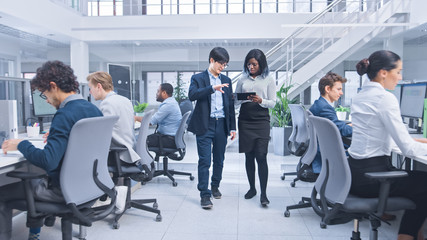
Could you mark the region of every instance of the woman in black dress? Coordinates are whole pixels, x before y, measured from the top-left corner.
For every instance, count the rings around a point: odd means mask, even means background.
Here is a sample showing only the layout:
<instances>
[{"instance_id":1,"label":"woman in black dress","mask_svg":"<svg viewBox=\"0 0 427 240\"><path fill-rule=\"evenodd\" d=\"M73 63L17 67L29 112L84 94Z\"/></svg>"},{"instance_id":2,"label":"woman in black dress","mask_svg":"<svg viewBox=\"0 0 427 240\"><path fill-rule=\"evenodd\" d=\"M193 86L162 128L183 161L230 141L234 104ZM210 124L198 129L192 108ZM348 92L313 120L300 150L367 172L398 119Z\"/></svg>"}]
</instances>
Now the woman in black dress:
<instances>
[{"instance_id":1,"label":"woman in black dress","mask_svg":"<svg viewBox=\"0 0 427 240\"><path fill-rule=\"evenodd\" d=\"M236 87L236 93L242 93L255 92L255 94L247 97L247 100L236 101L237 105L241 105L238 119L239 141L239 153L245 152L246 161L246 170L250 189L245 195L245 199L250 199L256 195L255 180L255 158L258 165L258 174L260 182L261 195L260 200L262 205L265 206L269 204L266 192L268 177L268 169L267 160L268 144L270 136L270 118L268 108L273 108L276 100L276 86L274 78L269 75L269 71L265 55L260 49L252 49L245 58L243 75L239 80Z\"/></svg>"}]
</instances>

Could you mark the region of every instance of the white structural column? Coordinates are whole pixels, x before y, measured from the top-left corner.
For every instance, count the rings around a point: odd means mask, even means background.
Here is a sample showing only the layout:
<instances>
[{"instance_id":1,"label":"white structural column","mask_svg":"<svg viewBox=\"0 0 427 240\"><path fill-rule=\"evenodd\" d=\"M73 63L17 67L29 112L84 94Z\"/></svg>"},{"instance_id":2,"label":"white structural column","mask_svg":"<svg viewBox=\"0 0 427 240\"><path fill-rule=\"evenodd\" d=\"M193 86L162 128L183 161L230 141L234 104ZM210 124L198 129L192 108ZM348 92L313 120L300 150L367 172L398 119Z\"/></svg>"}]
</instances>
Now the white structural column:
<instances>
[{"instance_id":1,"label":"white structural column","mask_svg":"<svg viewBox=\"0 0 427 240\"><path fill-rule=\"evenodd\" d=\"M86 77L88 76L89 72L89 52L88 45L86 42L77 40L72 40L70 46L70 58L71 66L73 69L78 81L82 83L86 83Z\"/></svg>"}]
</instances>

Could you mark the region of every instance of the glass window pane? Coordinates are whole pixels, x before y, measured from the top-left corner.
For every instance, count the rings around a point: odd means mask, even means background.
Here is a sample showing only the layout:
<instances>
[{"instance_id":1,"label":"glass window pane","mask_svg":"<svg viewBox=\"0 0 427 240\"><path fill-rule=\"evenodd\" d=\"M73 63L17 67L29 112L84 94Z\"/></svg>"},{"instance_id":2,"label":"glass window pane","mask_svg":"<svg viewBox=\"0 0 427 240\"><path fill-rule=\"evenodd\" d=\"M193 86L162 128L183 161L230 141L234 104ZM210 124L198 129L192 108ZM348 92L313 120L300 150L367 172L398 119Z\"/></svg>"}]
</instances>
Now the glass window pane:
<instances>
[{"instance_id":1,"label":"glass window pane","mask_svg":"<svg viewBox=\"0 0 427 240\"><path fill-rule=\"evenodd\" d=\"M291 0L279 0L278 3L278 12L281 13L292 13L293 11L293 4Z\"/></svg>"},{"instance_id":2,"label":"glass window pane","mask_svg":"<svg viewBox=\"0 0 427 240\"><path fill-rule=\"evenodd\" d=\"M179 3L179 14L193 14L193 0L180 0Z\"/></svg>"},{"instance_id":3,"label":"glass window pane","mask_svg":"<svg viewBox=\"0 0 427 240\"><path fill-rule=\"evenodd\" d=\"M123 16L123 2L119 1L116 1L116 16Z\"/></svg>"},{"instance_id":4,"label":"glass window pane","mask_svg":"<svg viewBox=\"0 0 427 240\"><path fill-rule=\"evenodd\" d=\"M276 13L276 0L262 0L262 13Z\"/></svg>"},{"instance_id":5,"label":"glass window pane","mask_svg":"<svg viewBox=\"0 0 427 240\"><path fill-rule=\"evenodd\" d=\"M212 0L212 12L213 14L226 13L226 0Z\"/></svg>"},{"instance_id":6,"label":"glass window pane","mask_svg":"<svg viewBox=\"0 0 427 240\"><path fill-rule=\"evenodd\" d=\"M163 0L163 15L177 14L177 0Z\"/></svg>"},{"instance_id":7,"label":"glass window pane","mask_svg":"<svg viewBox=\"0 0 427 240\"><path fill-rule=\"evenodd\" d=\"M181 74L181 79L183 83L182 88L186 91L184 91L188 97L188 92L190 84L191 78L194 73L195 72L181 72L182 76Z\"/></svg>"},{"instance_id":8,"label":"glass window pane","mask_svg":"<svg viewBox=\"0 0 427 240\"><path fill-rule=\"evenodd\" d=\"M343 105L346 106L350 106L352 98L357 94L357 90L359 87L359 80L360 78L356 71L345 71L345 75L344 76L347 80L346 84L345 82L344 92L344 96L345 100Z\"/></svg>"},{"instance_id":9,"label":"glass window pane","mask_svg":"<svg viewBox=\"0 0 427 240\"><path fill-rule=\"evenodd\" d=\"M195 0L196 8L196 14L209 14L210 12L210 0Z\"/></svg>"},{"instance_id":10,"label":"glass window pane","mask_svg":"<svg viewBox=\"0 0 427 240\"><path fill-rule=\"evenodd\" d=\"M161 0L147 0L147 15L160 15L161 13Z\"/></svg>"},{"instance_id":11,"label":"glass window pane","mask_svg":"<svg viewBox=\"0 0 427 240\"><path fill-rule=\"evenodd\" d=\"M147 72L147 78L148 82L147 87L147 101L149 105L159 105L159 104L156 100L156 94L157 90L161 83L161 72Z\"/></svg>"},{"instance_id":12,"label":"glass window pane","mask_svg":"<svg viewBox=\"0 0 427 240\"><path fill-rule=\"evenodd\" d=\"M88 2L88 16L97 16L98 14L98 6L97 2Z\"/></svg>"},{"instance_id":13,"label":"glass window pane","mask_svg":"<svg viewBox=\"0 0 427 240\"><path fill-rule=\"evenodd\" d=\"M312 12L316 12L314 13L320 12L325 9L327 5L327 1L325 0L315 0L315 1L313 0L312 5Z\"/></svg>"},{"instance_id":14,"label":"glass window pane","mask_svg":"<svg viewBox=\"0 0 427 240\"><path fill-rule=\"evenodd\" d=\"M308 1L304 0L305 1L296 2L295 4L295 8L296 6L295 12L310 12L310 3Z\"/></svg>"},{"instance_id":15,"label":"glass window pane","mask_svg":"<svg viewBox=\"0 0 427 240\"><path fill-rule=\"evenodd\" d=\"M228 3L229 8L228 13L243 13L243 1L241 0L229 0Z\"/></svg>"},{"instance_id":16,"label":"glass window pane","mask_svg":"<svg viewBox=\"0 0 427 240\"><path fill-rule=\"evenodd\" d=\"M245 1L245 13L259 13L260 11L260 1L258 0L247 0L249 1Z\"/></svg>"},{"instance_id":17,"label":"glass window pane","mask_svg":"<svg viewBox=\"0 0 427 240\"><path fill-rule=\"evenodd\" d=\"M176 86L177 78L177 72L163 72L163 83L169 83L174 87Z\"/></svg>"},{"instance_id":18,"label":"glass window pane","mask_svg":"<svg viewBox=\"0 0 427 240\"><path fill-rule=\"evenodd\" d=\"M111 2L99 2L99 16L113 16L113 3Z\"/></svg>"}]
</instances>

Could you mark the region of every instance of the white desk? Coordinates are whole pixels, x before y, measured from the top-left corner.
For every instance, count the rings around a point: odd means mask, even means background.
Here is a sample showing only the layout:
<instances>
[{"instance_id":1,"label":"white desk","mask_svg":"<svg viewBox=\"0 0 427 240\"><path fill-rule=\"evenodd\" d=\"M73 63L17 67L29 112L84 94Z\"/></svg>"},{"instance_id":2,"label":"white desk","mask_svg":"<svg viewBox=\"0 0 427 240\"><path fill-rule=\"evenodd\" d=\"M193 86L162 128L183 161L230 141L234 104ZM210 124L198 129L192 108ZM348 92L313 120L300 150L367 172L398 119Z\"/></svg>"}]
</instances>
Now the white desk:
<instances>
[{"instance_id":1,"label":"white desk","mask_svg":"<svg viewBox=\"0 0 427 240\"><path fill-rule=\"evenodd\" d=\"M3 154L3 152L0 148L0 174L3 174L12 171L25 165L28 164L26 160L23 156L19 151L11 151L6 154ZM43 148L45 144L42 138L36 138L34 139L28 139L35 147L39 148Z\"/></svg>"}]
</instances>

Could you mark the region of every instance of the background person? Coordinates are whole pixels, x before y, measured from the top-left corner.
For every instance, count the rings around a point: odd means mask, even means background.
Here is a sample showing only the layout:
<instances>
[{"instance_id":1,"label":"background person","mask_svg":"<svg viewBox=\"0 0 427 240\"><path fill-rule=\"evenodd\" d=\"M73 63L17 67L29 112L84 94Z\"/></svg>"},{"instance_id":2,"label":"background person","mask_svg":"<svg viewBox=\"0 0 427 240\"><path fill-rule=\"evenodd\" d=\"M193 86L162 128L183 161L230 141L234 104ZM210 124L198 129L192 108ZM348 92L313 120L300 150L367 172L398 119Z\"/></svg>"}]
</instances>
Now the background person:
<instances>
[{"instance_id":1,"label":"background person","mask_svg":"<svg viewBox=\"0 0 427 240\"><path fill-rule=\"evenodd\" d=\"M248 100L238 101L237 105L241 105L238 119L239 139L239 153L245 153L245 164L247 176L250 188L245 195L245 199L250 199L256 195L255 180L255 158L257 162L261 193L260 200L262 205L265 206L269 203L266 192L268 177L268 166L267 162L268 144L270 137L270 117L268 108L274 108L276 101L276 87L275 80L270 76L267 62L264 53L258 49L252 49L247 55L244 62L243 73L237 84L235 92L238 93L255 92L257 94L248 96Z\"/></svg>"},{"instance_id":2,"label":"background person","mask_svg":"<svg viewBox=\"0 0 427 240\"><path fill-rule=\"evenodd\" d=\"M381 50L371 54L368 59L361 60L356 66L359 75L367 74L371 82L365 83L362 89L353 99L351 107L352 111L353 132L352 143L348 151L350 155L349 161L352 177L351 193L363 197L378 197L379 183L364 176L366 172L389 171L394 169L391 164L391 152L395 142L405 156L427 155L427 144L420 142L427 142L427 139L413 139L409 134L402 120L398 101L394 95L386 90L393 90L402 76L402 62L399 56L391 51ZM415 210L405 210L398 233L398 240L417 238L417 233L422 231L422 225L427 215L427 189L424 185L427 181L427 172L407 170L409 176L396 179L391 183L390 196L401 196L411 199L417 205Z\"/></svg>"},{"instance_id":3,"label":"background person","mask_svg":"<svg viewBox=\"0 0 427 240\"><path fill-rule=\"evenodd\" d=\"M28 162L43 169L47 172L48 179L36 179L32 180L33 194L36 200L55 202L63 202L64 200L60 189L59 178L61 167L61 163L67 147L70 132L74 124L81 119L86 118L102 116L101 111L94 105L83 99L79 92L79 85L71 67L59 61L48 61L38 68L36 76L31 80L31 88L34 92L35 88L41 92L40 96L57 109L52 121L47 139L47 143L43 149L35 148L29 141L20 139L13 139L4 141L2 149L5 154L9 151L19 150ZM12 209L7 207L6 202L16 200L21 200L25 199L24 185L22 181L0 187L0 239L5 240L11 239L12 223ZM35 219L27 218L27 226L31 226L29 239L34 240L39 239L39 235L40 229L43 225L43 219Z\"/></svg>"},{"instance_id":4,"label":"background person","mask_svg":"<svg viewBox=\"0 0 427 240\"><path fill-rule=\"evenodd\" d=\"M332 72L328 72L325 76L320 79L318 86L319 91L321 96L316 100L309 110L315 116L326 118L332 121L338 128L340 132L342 137L352 137L352 127L345 122L338 119L334 106L334 102L336 102L343 94L342 87L343 89L343 83L347 82L347 80L341 76L337 74ZM312 168L314 173L319 174L322 166L320 151L319 148L314 160L312 162Z\"/></svg>"},{"instance_id":5,"label":"background person","mask_svg":"<svg viewBox=\"0 0 427 240\"><path fill-rule=\"evenodd\" d=\"M159 85L156 95L156 101L161 102L158 110L153 116L150 122L151 125L158 125L156 132L157 133L151 134L147 137L147 145L150 147L156 147L160 146L160 140L163 147L176 148L174 136L179 127L182 117L180 109L178 104L174 97L172 97L173 93L173 86L168 83L164 83ZM135 120L142 121L143 117L139 116L135 116Z\"/></svg>"},{"instance_id":6,"label":"background person","mask_svg":"<svg viewBox=\"0 0 427 240\"><path fill-rule=\"evenodd\" d=\"M209 66L207 70L192 76L189 91L189 100L197 102L187 130L196 134L197 148L199 157L198 164L198 183L197 187L200 192L201 202L202 209L210 209L213 205L210 199L212 194L218 200L222 195L219 190L220 182L222 178L222 174L225 150L228 135L231 135L232 141L235 136L235 117L234 102L232 98L232 92L231 79L220 73L227 65L229 61L229 56L227 51L221 47L216 47L209 53ZM211 161L213 162L213 169L211 181L211 190L208 189L209 183L209 169L211 165ZM213 153L213 158L211 159L211 153Z\"/></svg>"}]
</instances>

